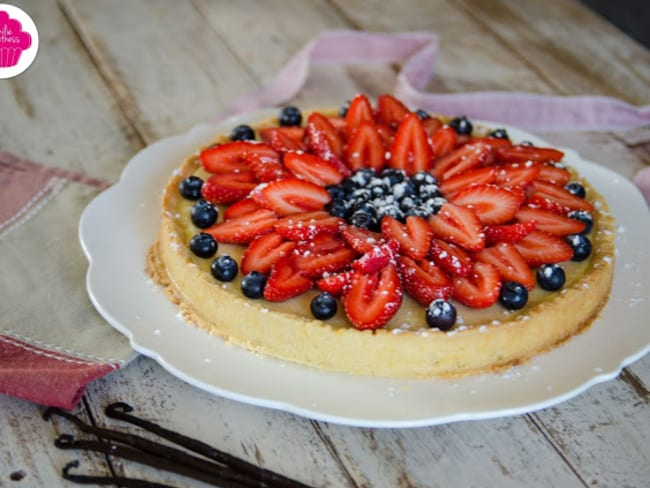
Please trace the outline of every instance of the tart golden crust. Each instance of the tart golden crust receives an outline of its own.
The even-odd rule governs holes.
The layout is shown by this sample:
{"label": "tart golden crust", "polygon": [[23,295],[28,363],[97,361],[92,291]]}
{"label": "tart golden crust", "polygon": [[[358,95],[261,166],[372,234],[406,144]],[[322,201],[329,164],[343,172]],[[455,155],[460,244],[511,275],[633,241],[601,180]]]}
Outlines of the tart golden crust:
{"label": "tart golden crust", "polygon": [[595,320],[608,299],[613,279],[615,248],[615,224],[603,197],[582,179],[594,208],[594,228],[590,235],[594,249],[588,260],[576,269],[564,288],[558,292],[546,293],[519,313],[506,315],[494,310],[492,319],[461,325],[448,332],[417,326],[404,328],[398,323],[375,331],[361,331],[352,327],[313,319],[307,314],[295,313],[295,305],[284,311],[282,304],[271,304],[263,300],[251,300],[242,295],[236,283],[225,285],[213,279],[205,262],[191,253],[187,245],[192,226],[177,187],[185,177],[201,171],[197,156],[191,156],[185,161],[164,190],[162,201],[162,222],[157,240],[150,248],[146,270],[178,306],[188,321],[210,333],[252,351],[321,369],[352,374],[402,378],[448,377],[495,371],[526,361],[533,356],[553,348],[585,329]]}

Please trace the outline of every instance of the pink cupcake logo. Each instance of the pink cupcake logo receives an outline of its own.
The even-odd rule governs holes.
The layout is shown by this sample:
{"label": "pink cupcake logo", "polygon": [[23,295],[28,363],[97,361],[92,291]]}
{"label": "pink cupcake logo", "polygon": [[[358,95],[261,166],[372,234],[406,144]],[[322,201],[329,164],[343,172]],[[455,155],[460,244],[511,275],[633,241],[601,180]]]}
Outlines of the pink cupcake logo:
{"label": "pink cupcake logo", "polygon": [[0,4],[0,78],[9,78],[24,72],[34,60],[38,46],[38,34],[33,20],[22,10],[17,7],[6,4]]}

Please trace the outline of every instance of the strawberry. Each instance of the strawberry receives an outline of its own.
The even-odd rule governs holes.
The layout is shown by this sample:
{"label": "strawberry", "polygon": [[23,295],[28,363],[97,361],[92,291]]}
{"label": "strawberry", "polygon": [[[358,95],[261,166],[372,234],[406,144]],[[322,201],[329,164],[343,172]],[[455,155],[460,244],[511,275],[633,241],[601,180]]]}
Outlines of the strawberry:
{"label": "strawberry", "polygon": [[295,267],[292,256],[284,256],[277,260],[273,266],[264,289],[264,298],[269,301],[273,302],[284,301],[290,298],[300,295],[312,288],[313,284],[311,280],[301,274],[299,270]]}
{"label": "strawberry", "polygon": [[398,263],[403,285],[406,292],[422,305],[426,307],[435,299],[449,299],[453,290],[451,282],[448,276],[438,267],[432,262],[425,260],[420,261],[416,263],[413,259],[405,256],[399,256]]}
{"label": "strawberry", "polygon": [[372,122],[366,121],[362,121],[357,127],[348,142],[346,149],[346,161],[348,166],[353,170],[361,168],[372,168],[379,172],[385,166],[385,157],[386,151],[381,136]]}
{"label": "strawberry", "polygon": [[331,197],[327,190],[323,187],[307,181],[296,178],[287,178],[282,180],[278,180],[273,182],[259,184],[251,193],[252,198],[261,206],[273,210],[279,214],[284,216],[307,211],[321,210],[331,201]]}
{"label": "strawberry", "polygon": [[402,169],[410,176],[421,171],[426,171],[430,168],[432,155],[430,146],[428,145],[426,133],[421,120],[414,113],[408,113],[400,124],[390,149],[390,157],[388,165],[392,168]]}
{"label": "strawberry", "polygon": [[433,230],[433,235],[471,251],[478,251],[485,246],[485,239],[480,221],[474,210],[466,207],[447,202],[441,208],[438,213],[429,217],[429,223]]}
{"label": "strawberry", "polygon": [[403,103],[393,96],[388,94],[383,94],[378,97],[377,102],[377,114],[376,118],[378,123],[385,124],[390,127],[397,127],[410,112],[406,106]]}
{"label": "strawberry", "polygon": [[344,141],[336,129],[328,119],[324,115],[314,112],[308,116],[306,131],[309,147],[313,153],[327,160],[335,159],[340,160],[343,155]]}
{"label": "strawberry", "polygon": [[263,143],[247,141],[232,141],[210,147],[202,151],[199,156],[203,167],[207,171],[211,173],[230,173],[248,171],[248,166],[245,161],[246,155],[254,155],[266,158],[279,160],[279,154],[269,146]]}
{"label": "strawberry", "polygon": [[493,265],[498,271],[503,281],[506,282],[512,281],[520,283],[529,291],[535,287],[536,282],[533,274],[526,261],[513,244],[503,242],[494,246],[485,248],[474,255],[476,260]]}
{"label": "strawberry", "polygon": [[517,243],[537,227],[536,221],[532,221],[518,222],[518,223],[503,225],[491,225],[483,227],[486,238],[486,245],[492,245],[500,242]]}
{"label": "strawberry", "polygon": [[231,205],[224,210],[223,217],[224,220],[228,220],[243,215],[250,213],[261,208],[251,197],[247,197]]}
{"label": "strawberry", "polygon": [[382,233],[387,240],[396,242],[400,253],[409,257],[417,261],[423,259],[429,251],[430,244],[433,233],[428,223],[424,218],[416,216],[410,216],[406,218],[406,224],[403,224],[391,216],[386,216],[382,219],[381,226]]}
{"label": "strawberry", "polygon": [[254,175],[250,172],[244,172],[242,173],[225,173],[215,174],[209,177],[204,183],[201,188],[201,196],[206,200],[216,204],[230,204],[238,201],[246,197],[255,188]]}
{"label": "strawberry", "polygon": [[501,276],[496,267],[488,263],[476,261],[471,272],[467,277],[455,277],[453,280],[453,298],[463,304],[473,308],[486,308],[495,303],[498,299],[501,287]]}
{"label": "strawberry", "polygon": [[316,282],[316,286],[322,291],[327,292],[336,297],[340,297],[344,290],[349,284],[351,281],[352,276],[354,272],[351,270],[333,274],[325,273],[323,277]]}
{"label": "strawberry", "polygon": [[520,222],[526,222],[535,221],[537,229],[553,234],[561,236],[580,233],[585,230],[586,224],[579,220],[570,218],[550,211],[535,207],[527,206],[520,208],[514,218]]}
{"label": "strawberry", "polygon": [[499,165],[496,174],[496,183],[501,186],[509,188],[518,188],[525,189],[536,179],[541,169],[541,165],[533,163],[526,163],[522,164],[518,163],[513,163],[511,164]]}
{"label": "strawberry", "polygon": [[551,148],[543,148],[534,146],[522,145],[513,145],[509,146],[502,146],[495,149],[495,157],[499,162],[508,163],[525,163],[529,161],[545,163],[548,162],[557,162],[563,160],[564,153],[558,150]]}
{"label": "strawberry", "polygon": [[485,184],[472,186],[460,191],[453,195],[449,201],[457,205],[465,206],[474,210],[482,224],[487,225],[501,224],[510,220],[514,217],[524,199],[523,193],[513,191],[491,184]]}
{"label": "strawberry", "polygon": [[280,153],[284,153],[288,151],[306,150],[306,145],[304,141],[305,135],[305,129],[302,127],[295,127],[274,127],[262,129],[260,132],[260,136],[262,140],[276,151]]}
{"label": "strawberry", "polygon": [[591,212],[593,208],[592,204],[585,200],[571,193],[563,187],[544,181],[534,181],[531,185],[530,189],[531,191],[528,199],[530,203],[553,212],[565,214],[572,210],[585,210]]}
{"label": "strawberry", "polygon": [[313,211],[294,214],[281,218],[275,226],[275,230],[285,238],[294,241],[310,241],[320,234],[335,234],[344,222],[343,219],[333,216],[325,211]]}
{"label": "strawberry", "polygon": [[311,253],[318,254],[323,254],[340,249],[341,248],[347,247],[344,241],[343,241],[334,234],[323,232],[317,234],[309,240],[298,241],[296,251],[302,254],[307,254]]}
{"label": "strawberry", "polygon": [[273,158],[253,153],[251,153],[246,155],[244,159],[258,182],[268,182],[284,178],[289,176],[289,174],[284,167],[278,158]]}
{"label": "strawberry", "polygon": [[471,272],[473,265],[473,260],[469,254],[460,247],[442,240],[433,238],[431,242],[430,250],[429,254],[434,263],[451,276],[466,276]]}
{"label": "strawberry", "polygon": [[376,123],[375,127],[382,140],[384,147],[390,147],[394,139],[395,135],[395,130],[387,125],[386,124]]}
{"label": "strawberry", "polygon": [[284,157],[284,166],[294,175],[305,180],[321,186],[334,185],[338,184],[342,181],[344,177],[339,171],[336,165],[318,156],[303,152],[295,152],[291,151],[286,153]]}
{"label": "strawberry", "polygon": [[458,134],[452,127],[445,125],[430,136],[430,142],[432,149],[434,158],[442,157],[452,151],[456,146],[458,138]]}
{"label": "strawberry", "polygon": [[569,182],[571,175],[569,171],[563,168],[559,168],[555,166],[548,164],[540,164],[540,170],[536,178],[536,179],[549,182],[560,186],[564,186]]}
{"label": "strawberry", "polygon": [[277,215],[273,211],[266,209],[260,209],[222,222],[213,226],[205,231],[213,236],[218,242],[240,244],[247,244],[260,235],[271,232],[278,219]]}
{"label": "strawberry", "polygon": [[486,184],[494,182],[496,176],[497,170],[494,166],[487,166],[469,170],[446,179],[440,183],[439,187],[444,196],[449,197],[458,191],[470,186],[482,184]]}
{"label": "strawberry", "polygon": [[344,136],[346,124],[345,118],[344,117],[336,116],[327,116],[326,118],[328,121],[335,129],[339,135]]}
{"label": "strawberry", "polygon": [[573,255],[573,248],[560,237],[538,230],[534,230],[514,245],[526,261],[530,267],[534,268],[546,263],[557,263],[571,259]]}
{"label": "strawberry", "polygon": [[455,149],[443,156],[436,158],[433,162],[431,172],[438,180],[444,180],[469,170],[483,165],[487,160],[490,153],[490,147],[483,143],[476,143],[474,144],[466,144]]}
{"label": "strawberry", "polygon": [[374,125],[374,116],[372,107],[367,97],[363,94],[359,94],[351,100],[345,118],[345,129],[344,131],[346,138],[350,138],[360,125],[363,122],[369,122]]}
{"label": "strawberry", "polygon": [[271,232],[257,237],[251,241],[243,255],[241,262],[241,269],[242,273],[246,274],[252,271],[257,271],[263,274],[268,274],[275,262],[283,256],[290,255],[296,246],[295,242],[287,241],[279,234],[275,232]]}
{"label": "strawberry", "polygon": [[378,329],[384,325],[393,317],[400,307],[403,297],[403,292],[396,266],[391,263],[375,273],[366,274],[356,271],[352,275],[350,285],[343,290],[342,301],[346,315],[350,321],[357,329],[364,330]]}
{"label": "strawberry", "polygon": [[[422,120],[423,126],[428,137],[430,138],[438,131],[443,127],[443,123],[439,118],[435,117],[429,117]],[[433,145],[432,148],[433,150]]]}
{"label": "strawberry", "polygon": [[508,147],[512,145],[511,141],[509,139],[505,139],[489,136],[471,136],[468,142],[473,143],[480,142],[486,144],[493,150],[499,147],[507,146]]}
{"label": "strawberry", "polygon": [[355,270],[365,273],[372,273],[379,270],[388,264],[394,259],[395,253],[395,247],[388,243],[387,243],[373,247],[372,249],[364,254],[350,265]]}
{"label": "strawberry", "polygon": [[343,226],[340,230],[341,236],[348,246],[355,250],[358,254],[364,254],[371,251],[375,247],[383,243],[384,241],[383,237],[378,233],[351,225],[347,226]]}
{"label": "strawberry", "polygon": [[294,263],[296,268],[302,274],[310,278],[320,278],[325,273],[334,273],[342,271],[349,265],[356,256],[354,251],[346,247],[341,248],[321,254],[310,253],[298,253],[294,255]]}

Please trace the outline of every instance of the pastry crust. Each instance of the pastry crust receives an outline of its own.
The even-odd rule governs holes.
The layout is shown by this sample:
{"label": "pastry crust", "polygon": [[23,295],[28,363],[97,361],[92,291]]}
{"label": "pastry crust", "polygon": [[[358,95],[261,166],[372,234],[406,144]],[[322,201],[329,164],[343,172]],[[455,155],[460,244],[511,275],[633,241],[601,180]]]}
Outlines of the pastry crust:
{"label": "pastry crust", "polygon": [[446,332],[419,326],[409,327],[397,322],[376,331],[361,331],[352,327],[313,319],[307,314],[294,313],[300,302],[290,307],[247,298],[239,291],[238,282],[223,285],[212,277],[206,263],[192,254],[186,243],[195,231],[182,205],[187,205],[178,193],[178,185],[185,177],[202,171],[195,155],[185,161],[164,190],[162,201],[162,222],[157,240],[150,248],[147,263],[148,272],[178,306],[188,321],[212,334],[252,351],[321,369],[352,374],[402,378],[450,377],[500,370],[525,361],[535,355],[551,349],[588,327],[596,318],[608,299],[613,279],[615,248],[615,224],[603,197],[582,179],[594,208],[594,227],[590,235],[594,250],[587,261],[571,270],[565,288],[555,293],[545,292],[521,311],[507,315],[496,305],[489,320],[465,324]]}

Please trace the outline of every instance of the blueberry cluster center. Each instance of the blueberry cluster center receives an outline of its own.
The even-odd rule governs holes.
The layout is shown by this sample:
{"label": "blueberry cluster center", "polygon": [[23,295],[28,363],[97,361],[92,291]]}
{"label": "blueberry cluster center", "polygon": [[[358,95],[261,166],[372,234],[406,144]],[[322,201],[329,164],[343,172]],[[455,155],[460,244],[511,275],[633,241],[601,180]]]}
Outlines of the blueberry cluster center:
{"label": "blueberry cluster center", "polygon": [[437,180],[429,172],[419,172],[410,177],[402,170],[391,168],[385,169],[379,173],[369,167],[358,170],[338,184],[327,187],[332,199],[327,209],[332,215],[343,218],[350,224],[369,230],[378,231],[383,217],[390,216],[402,222],[409,216],[419,216],[424,218],[437,213],[446,200],[440,192]]}

